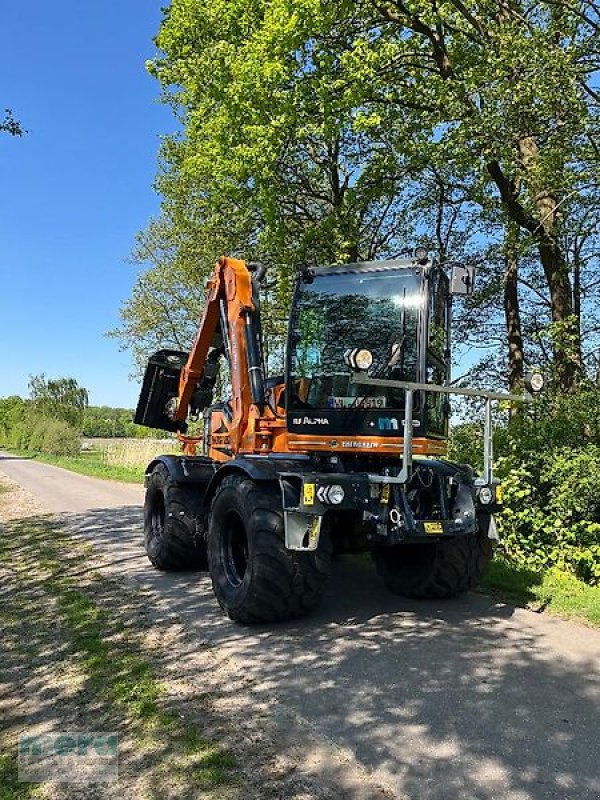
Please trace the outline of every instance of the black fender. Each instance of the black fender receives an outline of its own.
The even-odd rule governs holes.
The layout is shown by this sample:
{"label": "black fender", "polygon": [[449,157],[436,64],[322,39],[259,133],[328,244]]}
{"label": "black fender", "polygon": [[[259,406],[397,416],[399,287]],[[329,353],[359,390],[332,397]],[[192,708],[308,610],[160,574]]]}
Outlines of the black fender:
{"label": "black fender", "polygon": [[173,479],[179,483],[184,484],[202,484],[207,485],[213,476],[218,465],[211,459],[204,457],[197,457],[175,454],[164,454],[156,457],[147,467],[145,471],[145,482],[150,474],[158,464],[164,465]]}
{"label": "black fender", "polygon": [[206,506],[210,504],[220,484],[224,478],[230,475],[240,475],[248,477],[257,482],[266,482],[277,483],[279,472],[274,462],[269,459],[256,459],[241,457],[224,463],[223,465],[217,468],[208,485],[205,497]]}

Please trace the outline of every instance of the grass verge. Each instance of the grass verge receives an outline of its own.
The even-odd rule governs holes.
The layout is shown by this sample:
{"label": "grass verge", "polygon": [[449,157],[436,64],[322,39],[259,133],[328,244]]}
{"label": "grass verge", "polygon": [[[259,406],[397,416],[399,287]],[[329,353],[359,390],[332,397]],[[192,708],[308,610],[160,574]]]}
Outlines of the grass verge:
{"label": "grass verge", "polygon": [[123,482],[142,484],[144,479],[144,467],[138,467],[115,465],[104,463],[101,452],[84,452],[76,456],[55,456],[47,454],[22,450],[11,449],[6,451],[21,457],[64,468],[79,474],[109,480],[115,480]]}
{"label": "grass verge", "polygon": [[[101,719],[104,730],[117,730],[136,760],[124,779],[124,798],[143,796],[150,785],[154,796],[218,799],[239,797],[234,758],[226,749],[202,735],[202,731],[185,716],[165,684],[159,655],[148,649],[139,630],[139,599],[120,585],[97,572],[89,562],[89,546],[69,538],[60,524],[48,516],[35,516],[3,522],[0,540],[0,573],[4,575],[0,623],[3,645],[3,658],[0,662],[0,684],[4,685],[3,711],[0,720],[0,800],[21,800],[33,796],[45,796],[44,785],[38,786],[18,782],[16,758],[16,739],[32,725],[47,724],[51,728],[65,719],[82,728]],[[20,695],[21,684],[29,686],[25,703]]]}
{"label": "grass verge", "polygon": [[579,620],[600,628],[600,586],[589,586],[573,576],[554,567],[542,573],[514,565],[500,559],[495,559],[491,563],[481,584],[483,590],[499,596],[503,600],[512,604],[536,610],[547,610],[568,618]]}

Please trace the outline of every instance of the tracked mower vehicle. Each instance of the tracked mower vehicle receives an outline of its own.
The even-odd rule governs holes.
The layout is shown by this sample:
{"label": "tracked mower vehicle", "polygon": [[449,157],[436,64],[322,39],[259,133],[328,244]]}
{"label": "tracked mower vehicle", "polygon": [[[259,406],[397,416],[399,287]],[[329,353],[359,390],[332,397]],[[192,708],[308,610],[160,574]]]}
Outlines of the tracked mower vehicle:
{"label": "tracked mower vehicle", "polygon": [[[208,284],[206,306],[190,353],[161,349],[149,360],[135,417],[136,423],[177,433],[182,445],[182,455],[160,455],[147,467],[144,532],[147,557],[158,569],[208,568],[217,600],[231,619],[246,623],[276,621],[314,610],[324,594],[333,553],[371,551],[379,573],[392,592],[413,597],[450,597],[477,585],[488,562],[496,532],[494,516],[501,504],[500,488],[492,473],[491,403],[496,399],[523,398],[449,386],[451,294],[469,294],[474,276],[470,268],[455,266],[450,277],[420,249],[413,258],[306,269],[299,272],[291,312],[283,375],[267,376],[264,363],[259,298],[263,270],[232,258],[221,257]],[[469,467],[446,460],[450,393],[481,395],[486,403],[484,470],[480,477]],[[214,404],[213,395],[222,361],[228,364],[230,397]],[[187,435],[189,418],[203,418],[202,436]]]}

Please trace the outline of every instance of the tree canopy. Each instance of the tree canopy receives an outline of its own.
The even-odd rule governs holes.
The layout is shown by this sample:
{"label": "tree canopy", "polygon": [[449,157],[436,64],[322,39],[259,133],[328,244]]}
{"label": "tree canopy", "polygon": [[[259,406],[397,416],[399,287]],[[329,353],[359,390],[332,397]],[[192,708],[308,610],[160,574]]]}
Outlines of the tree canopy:
{"label": "tree canopy", "polygon": [[162,215],[140,236],[136,258],[152,267],[140,277],[133,296],[124,306],[122,337],[142,354],[159,342],[178,346],[189,341],[202,295],[201,280],[221,251],[267,262],[278,279],[271,286],[272,317],[283,314],[296,265],[386,257],[424,241],[437,251],[438,259],[458,258],[480,263],[480,291],[464,312],[461,330],[467,342],[484,339],[511,385],[519,384],[526,361],[552,365],[559,384],[568,390],[579,382],[587,357],[597,349],[599,161],[598,126],[599,7],[592,0],[485,1],[309,0],[171,0],[157,37],[158,55],[149,65],[182,128],[163,142],[156,186],[163,196]]}
{"label": "tree canopy", "polygon": [[81,430],[86,409],[88,405],[88,391],[73,378],[64,378],[50,379],[43,374],[30,377],[29,384],[30,400],[35,411],[43,417],[62,420],[77,430]]}

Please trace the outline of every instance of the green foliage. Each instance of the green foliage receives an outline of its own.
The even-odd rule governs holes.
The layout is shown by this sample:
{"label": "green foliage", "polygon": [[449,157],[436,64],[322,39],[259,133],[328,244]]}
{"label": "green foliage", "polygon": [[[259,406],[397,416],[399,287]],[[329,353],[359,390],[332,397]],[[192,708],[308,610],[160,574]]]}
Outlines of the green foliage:
{"label": "green foliage", "polygon": [[500,547],[507,557],[517,563],[536,568],[556,567],[569,571],[589,583],[600,583],[600,503],[596,492],[600,481],[600,448],[589,444],[585,450],[562,450],[532,456],[527,462],[516,464],[509,459],[500,460],[498,470],[503,482],[505,507],[500,517],[502,538]]}
{"label": "green foliage", "polygon": [[13,112],[9,109],[5,109],[4,116],[0,121],[0,132],[4,132],[14,137],[19,137],[27,132],[20,122],[14,117]]}
{"label": "green foliage", "polygon": [[[504,427],[499,428],[495,437],[496,471],[504,486],[504,509],[499,518],[501,533],[500,552],[512,563],[537,570],[552,567],[568,571],[589,584],[600,584],[600,414],[600,388],[588,383],[573,395],[548,391],[541,394],[531,406],[523,409]],[[469,424],[455,427],[452,432],[450,453],[453,459],[480,466],[482,443],[480,425]]]}
{"label": "green foliage", "polygon": [[0,446],[31,452],[43,452],[57,456],[76,455],[80,450],[80,437],[78,431],[64,420],[46,416],[39,411],[39,407],[30,400],[24,400],[18,397],[0,398]]}
{"label": "green foliage", "polygon": [[79,386],[78,382],[72,378],[47,379],[45,374],[30,376],[29,385],[31,402],[38,413],[48,418],[61,420],[78,429],[82,426],[85,410],[88,405],[88,393],[86,389]]}
{"label": "green foliage", "polygon": [[[72,427],[62,420],[49,420],[44,423],[44,432],[42,437],[40,450],[51,455],[60,456],[71,456],[76,455],[80,452],[81,446],[81,441],[78,432]],[[30,449],[34,449],[30,444]]]}
{"label": "green foliage", "polygon": [[157,432],[145,427],[134,424],[133,419],[134,412],[130,409],[116,408],[105,406],[88,406],[85,410],[83,421],[83,435],[92,438],[153,438]]}
{"label": "green foliage", "polygon": [[482,425],[475,423],[465,423],[451,426],[448,445],[448,456],[450,460],[456,463],[463,463],[468,464],[475,469],[481,469],[483,460],[483,430]]}
{"label": "green foliage", "polygon": [[[81,453],[81,441],[79,432],[62,419],[49,418],[39,412],[39,407],[30,400],[25,400],[17,396],[0,399],[0,446],[15,450],[51,458],[51,462],[88,474],[120,480],[140,481],[140,468],[106,464],[101,453]],[[152,439],[156,432],[133,423],[131,410],[106,407],[86,407],[84,419],[84,435],[91,437],[139,439]]]}
{"label": "green foliage", "polygon": [[578,299],[593,309],[593,283],[584,276],[596,253],[586,222],[598,207],[596,130],[599,98],[590,85],[598,55],[598,7],[543,0],[521,14],[518,4],[484,1],[401,3],[310,0],[171,0],[157,38],[158,54],[148,65],[184,130],[163,141],[157,185],[163,197],[162,213],[139,238],[135,259],[152,267],[138,279],[132,298],[122,307],[123,327],[116,333],[141,363],[144,354],[163,345],[184,346],[191,340],[204,277],[219,252],[233,252],[271,265],[277,278],[269,297],[273,309],[262,318],[285,312],[294,265],[386,257],[424,238],[443,256],[471,258],[476,247],[487,272],[480,320],[500,311],[504,276],[501,256],[491,268],[489,254],[500,247],[508,224],[518,231],[520,269],[527,272],[519,291],[535,302],[527,343],[544,353],[546,343],[558,364],[557,374],[565,385],[572,383],[579,357],[580,324],[574,324],[571,277],[574,261],[584,280]]}
{"label": "green foliage", "polygon": [[512,456],[518,460],[524,451],[541,452],[563,448],[579,448],[587,444],[600,444],[600,386],[585,382],[575,393],[561,393],[550,390],[544,390],[531,405],[521,410],[513,419],[509,428],[499,429],[496,444],[499,452]]}
{"label": "green foliage", "polygon": [[16,429],[21,428],[28,413],[28,403],[18,396],[11,396],[6,398],[0,398],[0,444],[7,446],[12,443],[12,438]]}

